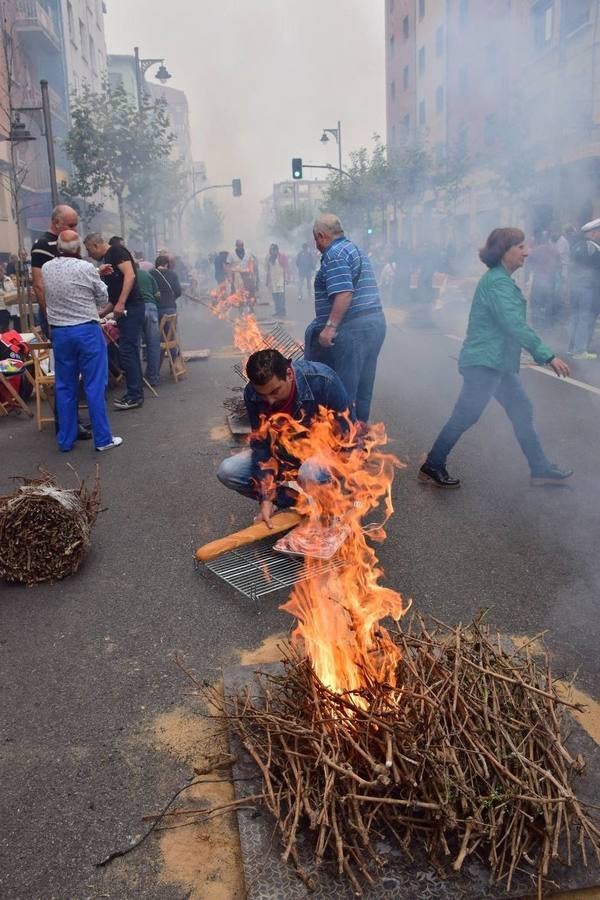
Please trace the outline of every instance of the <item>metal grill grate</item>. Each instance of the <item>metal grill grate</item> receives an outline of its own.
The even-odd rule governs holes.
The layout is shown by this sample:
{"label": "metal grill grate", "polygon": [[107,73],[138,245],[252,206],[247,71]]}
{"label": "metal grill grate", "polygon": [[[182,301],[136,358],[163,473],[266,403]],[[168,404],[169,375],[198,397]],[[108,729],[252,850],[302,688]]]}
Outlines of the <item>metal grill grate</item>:
{"label": "metal grill grate", "polygon": [[265,344],[270,348],[279,350],[284,356],[296,360],[301,359],[304,355],[304,347],[297,341],[285,330],[281,324],[277,324],[273,329],[264,336]]}
{"label": "metal grill grate", "polygon": [[[217,558],[206,563],[206,568],[242,594],[255,602],[263,597],[281,590],[288,590],[296,584],[307,579],[303,559],[284,555],[273,550],[273,546],[278,537],[272,537],[248,546],[242,547],[224,554]],[[327,561],[314,561],[310,571],[311,576],[342,568],[344,564],[342,560],[334,558]]]}

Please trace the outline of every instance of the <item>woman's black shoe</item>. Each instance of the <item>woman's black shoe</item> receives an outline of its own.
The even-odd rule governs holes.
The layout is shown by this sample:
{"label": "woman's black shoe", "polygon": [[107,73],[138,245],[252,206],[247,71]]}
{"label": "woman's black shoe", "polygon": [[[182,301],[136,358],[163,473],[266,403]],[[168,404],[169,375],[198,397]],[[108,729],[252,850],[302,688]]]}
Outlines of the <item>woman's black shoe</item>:
{"label": "woman's black shoe", "polygon": [[79,423],[77,434],[77,440],[89,440],[92,438],[92,434],[91,430],[87,428],[83,425]]}
{"label": "woman's black shoe", "polygon": [[435,467],[425,462],[419,470],[418,480],[422,483],[429,483],[441,488],[456,488],[460,487],[460,480],[450,476],[444,466]]}

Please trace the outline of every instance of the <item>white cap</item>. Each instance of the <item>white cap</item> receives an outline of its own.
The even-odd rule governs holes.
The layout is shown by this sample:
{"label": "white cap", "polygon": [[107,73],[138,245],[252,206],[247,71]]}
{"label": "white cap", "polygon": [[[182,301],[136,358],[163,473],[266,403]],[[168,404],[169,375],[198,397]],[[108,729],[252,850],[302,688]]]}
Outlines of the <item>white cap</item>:
{"label": "white cap", "polygon": [[587,223],[582,226],[581,231],[584,233],[590,232],[596,230],[600,230],[600,218],[591,221]]}

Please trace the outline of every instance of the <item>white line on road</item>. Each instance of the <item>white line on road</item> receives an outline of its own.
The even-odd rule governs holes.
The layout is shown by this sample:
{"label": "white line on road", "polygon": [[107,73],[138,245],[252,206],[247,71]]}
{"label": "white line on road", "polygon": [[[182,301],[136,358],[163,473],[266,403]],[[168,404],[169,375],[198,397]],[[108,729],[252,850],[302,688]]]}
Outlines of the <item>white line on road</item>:
{"label": "white line on road", "polygon": [[[567,376],[566,378],[561,378],[560,381],[573,385],[596,395],[600,396],[600,388]],[[559,377],[550,369],[531,364],[525,364],[522,368],[531,371],[533,371],[556,378]],[[452,334],[446,334],[445,336],[450,339],[461,342],[463,339],[456,335]]]}

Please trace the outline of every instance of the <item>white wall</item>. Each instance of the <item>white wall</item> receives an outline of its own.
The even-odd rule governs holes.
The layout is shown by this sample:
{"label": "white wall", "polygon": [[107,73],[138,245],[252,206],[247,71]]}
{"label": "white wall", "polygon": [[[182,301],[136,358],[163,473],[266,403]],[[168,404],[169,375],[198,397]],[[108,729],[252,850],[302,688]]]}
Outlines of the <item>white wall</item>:
{"label": "white wall", "polygon": [[61,0],[64,34],[67,76],[69,93],[77,92],[86,82],[94,91],[99,89],[106,71],[106,44],[104,28],[103,0]]}

